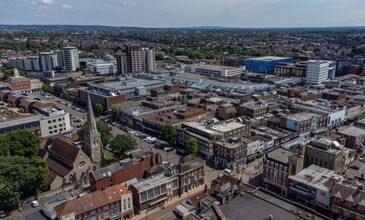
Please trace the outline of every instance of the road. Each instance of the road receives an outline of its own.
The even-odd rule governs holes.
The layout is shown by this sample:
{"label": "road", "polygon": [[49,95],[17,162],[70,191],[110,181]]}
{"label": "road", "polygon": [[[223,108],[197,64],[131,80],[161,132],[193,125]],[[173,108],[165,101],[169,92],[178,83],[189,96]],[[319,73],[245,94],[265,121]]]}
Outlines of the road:
{"label": "road", "polygon": [[[181,156],[177,154],[175,150],[170,152],[167,152],[162,149],[156,147],[152,144],[148,143],[140,138],[136,137],[137,139],[138,148],[141,148],[145,150],[151,150],[156,153],[160,153],[162,157],[163,161],[168,161],[175,164],[180,160]],[[87,113],[83,113],[75,110],[65,105],[55,101],[59,97],[52,96],[52,100],[55,105],[59,108],[64,110],[68,112],[73,116],[84,121],[80,123],[85,123],[87,118]],[[250,181],[251,177],[257,175],[258,164],[255,162],[246,167],[245,172],[241,172],[240,174],[235,174],[237,178],[242,176],[242,179],[247,182]],[[205,165],[205,182],[210,188],[211,180],[219,176],[219,174],[223,172],[223,169],[216,169],[210,166]],[[18,213],[17,217],[9,218],[7,219],[12,219],[23,220],[25,216],[38,211],[42,208],[41,207],[33,208],[28,204],[23,207],[23,212]],[[40,204],[47,203],[55,199],[64,197],[69,198],[71,194],[66,192],[64,194],[51,197],[39,201]],[[161,218],[161,216],[170,215],[172,210],[178,203],[178,202],[167,209],[161,210],[162,213],[156,215],[151,217]],[[119,134],[125,134],[126,132],[116,126],[111,125],[113,137]],[[141,133],[140,131],[136,131],[137,133]],[[257,167],[255,169],[251,167]]]}

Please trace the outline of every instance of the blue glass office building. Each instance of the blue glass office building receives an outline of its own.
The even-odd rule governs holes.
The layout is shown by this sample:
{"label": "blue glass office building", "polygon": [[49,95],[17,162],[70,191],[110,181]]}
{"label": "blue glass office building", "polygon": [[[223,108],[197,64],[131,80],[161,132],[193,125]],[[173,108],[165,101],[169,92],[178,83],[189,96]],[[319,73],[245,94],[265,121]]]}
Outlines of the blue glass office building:
{"label": "blue glass office building", "polygon": [[273,74],[275,69],[275,67],[279,62],[289,63],[293,62],[293,58],[289,57],[280,57],[269,56],[265,57],[249,58],[244,60],[244,65],[246,69],[247,70],[251,72],[262,73],[269,74]]}

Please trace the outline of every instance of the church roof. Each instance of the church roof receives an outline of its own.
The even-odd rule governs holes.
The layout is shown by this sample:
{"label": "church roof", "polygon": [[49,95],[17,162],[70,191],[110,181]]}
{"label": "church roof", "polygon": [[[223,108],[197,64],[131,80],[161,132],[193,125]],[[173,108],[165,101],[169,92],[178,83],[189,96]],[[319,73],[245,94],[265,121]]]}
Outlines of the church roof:
{"label": "church roof", "polygon": [[48,167],[50,171],[52,171],[58,175],[64,177],[70,173],[71,169],[56,161],[51,158],[48,158],[44,161],[46,161],[47,167]]}
{"label": "church roof", "polygon": [[71,141],[63,137],[56,137],[53,142],[51,147],[49,150],[50,154],[55,156],[63,161],[64,161],[70,164],[73,164],[77,157],[78,153],[80,149],[74,145]]}

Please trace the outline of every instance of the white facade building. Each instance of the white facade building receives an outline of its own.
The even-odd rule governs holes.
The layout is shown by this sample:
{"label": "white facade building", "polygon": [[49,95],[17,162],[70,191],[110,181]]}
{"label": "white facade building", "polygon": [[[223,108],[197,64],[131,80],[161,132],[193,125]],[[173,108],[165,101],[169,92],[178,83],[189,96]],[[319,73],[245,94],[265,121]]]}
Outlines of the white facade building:
{"label": "white facade building", "polygon": [[322,83],[328,79],[329,77],[329,71],[330,63],[326,61],[309,60],[307,64],[306,77],[306,83],[310,85],[318,85]]}
{"label": "white facade building", "polygon": [[65,47],[63,50],[63,56],[64,68],[66,71],[75,72],[79,66],[79,58],[78,49],[75,47]]}
{"label": "white facade building", "polygon": [[235,67],[221,66],[209,65],[189,65],[185,67],[185,72],[190,72],[199,74],[203,75],[216,76],[225,77],[240,76],[243,72],[244,69],[243,68]]}
{"label": "white facade building", "polygon": [[52,136],[69,132],[73,129],[70,122],[70,118],[69,113],[63,110],[58,109],[54,108],[44,108],[39,111],[40,114],[43,115],[39,123],[40,123],[41,137],[43,138]]}

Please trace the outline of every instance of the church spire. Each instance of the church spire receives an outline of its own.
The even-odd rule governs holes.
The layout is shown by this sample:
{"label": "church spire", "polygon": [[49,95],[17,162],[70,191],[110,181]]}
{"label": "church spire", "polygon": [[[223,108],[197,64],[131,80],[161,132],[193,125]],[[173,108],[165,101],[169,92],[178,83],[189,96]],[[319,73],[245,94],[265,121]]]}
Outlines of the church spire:
{"label": "church spire", "polygon": [[94,135],[98,133],[95,119],[93,110],[89,93],[88,92],[87,109],[87,126],[86,130],[85,135],[90,136],[90,135]]}
{"label": "church spire", "polygon": [[85,153],[89,155],[92,163],[93,164],[93,170],[97,169],[100,166],[103,159],[103,148],[101,138],[101,134],[98,132],[92,106],[90,96],[88,92],[87,103],[87,126],[84,133],[84,139]]}

